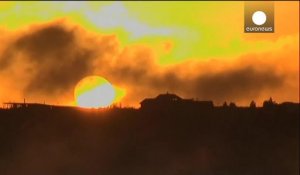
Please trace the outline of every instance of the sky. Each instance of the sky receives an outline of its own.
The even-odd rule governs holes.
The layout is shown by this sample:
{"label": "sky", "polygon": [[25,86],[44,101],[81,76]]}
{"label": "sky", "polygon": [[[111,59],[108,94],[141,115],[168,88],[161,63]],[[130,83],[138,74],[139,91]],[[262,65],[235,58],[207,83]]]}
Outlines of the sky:
{"label": "sky", "polygon": [[260,104],[271,96],[277,102],[291,101],[299,103],[299,2],[274,2],[275,33],[244,33],[244,2],[208,2],[202,1],[183,2],[179,1],[173,2],[86,2],[82,1],[70,2],[19,2],[0,2],[0,102],[17,101],[40,102],[61,105],[70,105],[74,100],[74,88],[79,81],[88,75],[97,75],[106,79],[123,94],[119,102],[126,106],[138,106],[140,101],[147,97],[152,97],[165,92],[175,93],[185,98],[192,98],[200,100],[212,100],[217,104],[233,101],[240,105],[249,105],[252,100]]}

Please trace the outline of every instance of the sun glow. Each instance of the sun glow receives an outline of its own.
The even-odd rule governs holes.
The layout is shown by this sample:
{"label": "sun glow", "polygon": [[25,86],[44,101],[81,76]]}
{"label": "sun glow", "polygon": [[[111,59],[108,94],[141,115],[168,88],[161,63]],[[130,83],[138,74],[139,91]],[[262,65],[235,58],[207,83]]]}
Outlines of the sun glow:
{"label": "sun glow", "polygon": [[116,92],[113,86],[105,79],[101,77],[97,76],[89,76],[87,77],[86,77],[80,81],[78,83],[75,88],[74,93],[75,101],[76,105],[80,107],[93,108],[106,107],[112,104],[114,101],[116,97]]}

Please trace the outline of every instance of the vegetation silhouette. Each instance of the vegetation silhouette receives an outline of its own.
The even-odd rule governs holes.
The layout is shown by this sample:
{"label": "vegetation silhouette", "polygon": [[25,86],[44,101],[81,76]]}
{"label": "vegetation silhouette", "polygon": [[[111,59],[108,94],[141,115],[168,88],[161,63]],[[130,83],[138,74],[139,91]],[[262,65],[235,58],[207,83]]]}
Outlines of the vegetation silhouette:
{"label": "vegetation silhouette", "polygon": [[244,174],[267,175],[298,175],[299,153],[299,103],[292,103],[288,102],[277,104],[271,99],[264,102],[263,107],[257,107],[253,100],[249,107],[240,107],[231,102],[228,106],[226,101],[223,106],[214,106],[211,101],[195,101],[191,99],[183,99],[174,94],[160,94],[155,99],[146,99],[142,101],[140,109],[127,108],[87,109],[54,106],[42,104],[10,103],[5,104],[10,109],[0,109],[0,175],[80,175],[84,174],[103,175],[118,175],[122,174],[139,175],[197,175],[201,174],[212,175],[239,175]]}

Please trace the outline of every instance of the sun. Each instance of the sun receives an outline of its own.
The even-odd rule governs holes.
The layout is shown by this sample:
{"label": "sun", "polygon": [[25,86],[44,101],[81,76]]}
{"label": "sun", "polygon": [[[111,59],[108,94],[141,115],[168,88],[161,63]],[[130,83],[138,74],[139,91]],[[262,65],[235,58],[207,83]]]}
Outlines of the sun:
{"label": "sun", "polygon": [[95,108],[106,107],[110,105],[114,102],[116,96],[116,92],[114,88],[109,81],[99,76],[88,76],[79,81],[75,87],[74,92],[74,96],[76,105],[80,107],[91,108]]}

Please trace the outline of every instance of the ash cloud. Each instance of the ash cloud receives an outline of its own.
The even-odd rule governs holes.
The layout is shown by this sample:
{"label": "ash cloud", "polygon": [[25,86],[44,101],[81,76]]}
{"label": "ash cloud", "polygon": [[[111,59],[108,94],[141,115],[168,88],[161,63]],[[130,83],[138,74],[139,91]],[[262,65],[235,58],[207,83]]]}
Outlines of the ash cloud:
{"label": "ash cloud", "polygon": [[[72,101],[73,89],[77,82],[84,77],[93,74],[93,62],[97,59],[103,58],[105,54],[109,53],[111,48],[111,37],[100,37],[95,40],[91,40],[91,36],[86,36],[84,31],[80,28],[76,26],[71,26],[61,21],[51,23],[32,26],[28,30],[15,32],[15,38],[11,38],[9,43],[0,55],[0,68],[1,79],[10,79],[10,84],[15,84],[16,80],[23,83],[20,87],[16,85],[14,91],[22,91],[23,97],[25,96],[34,98],[37,97],[43,97],[43,99],[58,99],[67,94],[68,101]],[[4,77],[4,73],[9,74],[8,78]]]}
{"label": "ash cloud", "polygon": [[[60,25],[50,25],[38,29],[30,33],[26,33],[18,39],[4,51],[4,53],[1,59],[0,66],[5,69],[13,65],[16,60],[16,55],[21,54],[23,55],[22,59],[26,59],[33,67],[33,71],[32,76],[28,83],[27,87],[24,89],[25,93],[31,93],[38,92],[51,94],[60,92],[60,91],[71,88],[78,81],[84,76],[89,74],[91,69],[92,51],[84,48],[77,44],[76,40],[77,40],[75,33],[67,29]],[[7,55],[15,55],[15,56],[6,57]]]}
{"label": "ash cloud", "polygon": [[[122,103],[137,105],[143,98],[153,96],[167,91],[178,94],[186,98],[196,98],[221,102],[229,100],[240,101],[244,100],[248,101],[259,98],[263,93],[268,96],[273,94],[275,91],[285,87],[287,76],[293,74],[287,68],[283,68],[283,71],[278,72],[277,68],[279,62],[272,63],[272,59],[265,64],[260,63],[258,58],[251,58],[252,61],[244,61],[229,62],[230,67],[224,61],[210,62],[197,61],[191,62],[187,61],[173,65],[163,66],[157,63],[157,56],[151,48],[144,45],[132,45],[121,48],[115,35],[102,35],[89,33],[78,26],[59,21],[46,24],[42,24],[33,26],[27,31],[19,31],[0,54],[0,74],[13,68],[22,69],[21,66],[24,65],[26,74],[26,78],[21,80],[25,85],[20,91],[27,95],[42,95],[48,97],[61,97],[61,94],[68,94],[68,100],[73,100],[71,96],[74,87],[79,80],[86,76],[95,74],[106,78],[116,86],[120,86],[126,88],[127,93]],[[17,64],[19,61],[26,64]],[[18,79],[12,76],[11,79]]]}
{"label": "ash cloud", "polygon": [[253,99],[260,95],[262,91],[274,88],[275,89],[281,86],[285,79],[284,75],[278,75],[275,71],[268,67],[266,70],[257,70],[253,67],[249,67],[239,68],[235,70],[228,70],[217,73],[203,75],[198,77],[195,82],[195,90],[199,96],[205,99],[213,99],[219,101],[221,101],[225,99],[234,101],[244,99]]}
{"label": "ash cloud", "polygon": [[[220,104],[225,101],[237,101],[239,102],[244,100],[249,101],[252,99],[256,99],[266,91],[268,95],[272,96],[272,90],[277,90],[282,87],[285,82],[286,76],[283,74],[279,74],[270,68],[262,71],[250,66],[242,68],[223,70],[219,72],[207,73],[197,72],[194,77],[181,77],[176,73],[177,69],[171,70],[162,74],[153,74],[145,73],[144,76],[137,76],[136,78],[134,73],[130,77],[135,77],[134,82],[138,82],[139,86],[133,86],[129,96],[134,96],[141,95],[141,99],[144,94],[149,94],[146,96],[154,96],[158,93],[162,93],[169,92],[178,94],[187,98],[196,98],[204,100],[212,100]],[[125,76],[122,80],[126,80]]]}

